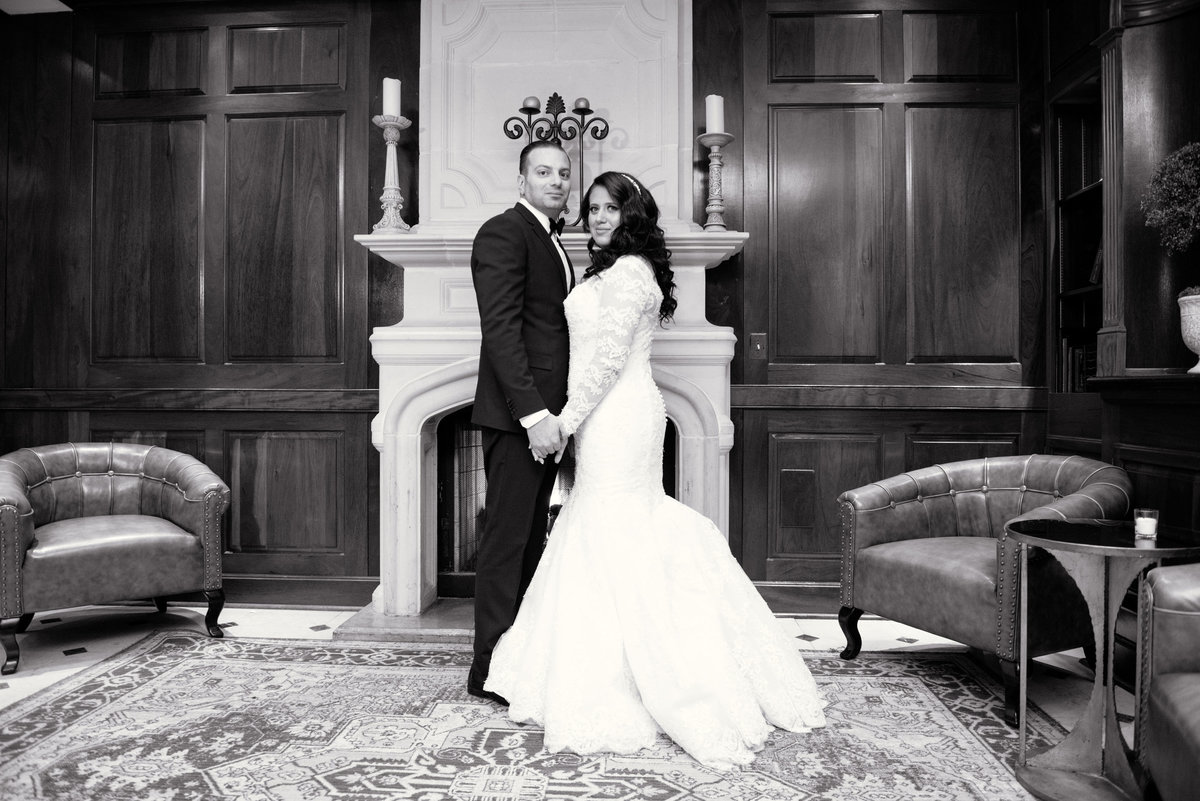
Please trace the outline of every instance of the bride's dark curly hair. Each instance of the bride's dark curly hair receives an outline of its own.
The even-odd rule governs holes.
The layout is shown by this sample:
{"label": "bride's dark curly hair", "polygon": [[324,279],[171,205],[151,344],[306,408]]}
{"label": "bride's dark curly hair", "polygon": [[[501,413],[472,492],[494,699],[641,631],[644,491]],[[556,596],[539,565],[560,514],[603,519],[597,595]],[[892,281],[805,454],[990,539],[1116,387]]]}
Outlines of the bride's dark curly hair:
{"label": "bride's dark curly hair", "polygon": [[607,247],[600,247],[589,237],[588,246],[591,264],[584,273],[585,280],[606,270],[621,256],[630,254],[642,256],[650,262],[663,297],[658,313],[660,325],[670,320],[677,305],[674,290],[673,271],[670,266],[671,251],[666,247],[664,233],[658,225],[659,211],[653,196],[628,174],[610,171],[598,175],[582,200],[583,223],[585,231],[590,231],[588,220],[591,194],[597,185],[603,187],[620,209],[621,221]]}

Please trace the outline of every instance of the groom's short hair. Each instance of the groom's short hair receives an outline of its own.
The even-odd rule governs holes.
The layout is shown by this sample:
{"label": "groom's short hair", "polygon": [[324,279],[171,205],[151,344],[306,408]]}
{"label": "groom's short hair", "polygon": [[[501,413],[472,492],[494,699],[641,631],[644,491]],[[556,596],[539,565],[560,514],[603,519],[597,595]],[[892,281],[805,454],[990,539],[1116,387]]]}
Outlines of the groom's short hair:
{"label": "groom's short hair", "polygon": [[524,175],[528,164],[529,155],[534,151],[540,148],[553,148],[559,150],[568,156],[568,163],[570,160],[569,156],[559,142],[550,140],[534,140],[523,148],[520,153],[519,162],[519,174]]}

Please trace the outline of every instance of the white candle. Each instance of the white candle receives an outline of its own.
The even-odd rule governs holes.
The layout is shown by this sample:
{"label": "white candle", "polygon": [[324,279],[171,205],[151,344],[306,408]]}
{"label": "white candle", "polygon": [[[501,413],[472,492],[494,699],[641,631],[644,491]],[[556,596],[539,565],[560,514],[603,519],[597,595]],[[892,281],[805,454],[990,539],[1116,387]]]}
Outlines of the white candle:
{"label": "white candle", "polygon": [[1157,524],[1157,520],[1150,517],[1139,517],[1135,519],[1135,535],[1147,536],[1156,534]]}
{"label": "white candle", "polygon": [[392,78],[383,78],[383,116],[400,117],[400,104],[401,84],[400,80]]}
{"label": "white candle", "polygon": [[723,97],[715,94],[706,95],[705,103],[706,113],[706,132],[725,132],[724,113],[724,104]]}

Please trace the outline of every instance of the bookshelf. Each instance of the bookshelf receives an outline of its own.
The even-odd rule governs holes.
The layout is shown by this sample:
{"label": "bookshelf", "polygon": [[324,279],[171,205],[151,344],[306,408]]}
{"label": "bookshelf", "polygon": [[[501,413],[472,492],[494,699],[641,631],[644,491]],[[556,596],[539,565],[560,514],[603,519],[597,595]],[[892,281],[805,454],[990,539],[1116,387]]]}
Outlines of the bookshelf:
{"label": "bookshelf", "polygon": [[1050,103],[1053,157],[1053,220],[1055,240],[1054,271],[1056,308],[1055,323],[1059,345],[1053,390],[1064,393],[1087,392],[1087,380],[1096,375],[1097,337],[1102,322],[1103,276],[1102,230],[1103,226],[1103,190],[1101,128],[1101,98],[1098,72],[1092,72],[1067,88]]}

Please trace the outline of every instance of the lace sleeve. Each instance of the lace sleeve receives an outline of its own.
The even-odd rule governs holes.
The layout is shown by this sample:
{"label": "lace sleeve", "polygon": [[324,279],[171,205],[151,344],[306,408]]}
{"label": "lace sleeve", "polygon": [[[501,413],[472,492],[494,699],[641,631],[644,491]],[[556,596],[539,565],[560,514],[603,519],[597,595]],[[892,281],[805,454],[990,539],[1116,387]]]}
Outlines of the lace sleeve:
{"label": "lace sleeve", "polygon": [[580,369],[584,372],[578,386],[583,389],[570,397],[559,418],[567,435],[572,435],[616,382],[629,356],[637,325],[647,305],[655,295],[657,285],[647,264],[639,257],[625,256],[617,260],[602,276],[596,348],[591,361],[585,365],[571,365],[571,370]]}

